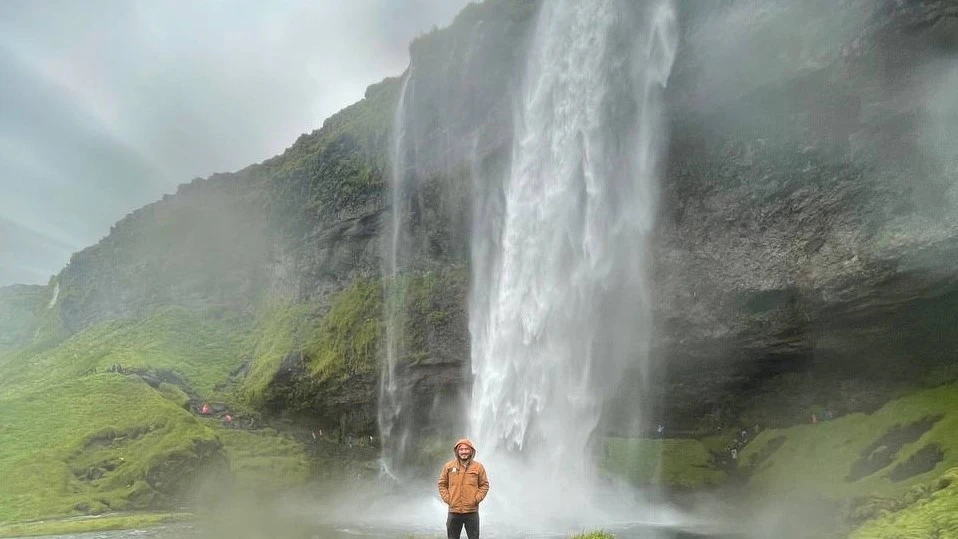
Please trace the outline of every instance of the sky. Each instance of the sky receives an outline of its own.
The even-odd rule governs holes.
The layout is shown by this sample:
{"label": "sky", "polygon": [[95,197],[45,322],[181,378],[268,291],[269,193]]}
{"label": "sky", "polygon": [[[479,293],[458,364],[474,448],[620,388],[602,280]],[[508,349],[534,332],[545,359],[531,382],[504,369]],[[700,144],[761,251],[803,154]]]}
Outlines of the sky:
{"label": "sky", "polygon": [[284,0],[267,2],[238,0],[5,0],[0,3],[0,287],[14,283],[43,284],[66,264],[71,253],[98,242],[118,219],[196,177],[237,170],[282,152],[301,134],[317,129],[325,118],[361,98],[367,85],[401,73],[408,63],[408,43],[416,36],[447,24],[469,0]]}

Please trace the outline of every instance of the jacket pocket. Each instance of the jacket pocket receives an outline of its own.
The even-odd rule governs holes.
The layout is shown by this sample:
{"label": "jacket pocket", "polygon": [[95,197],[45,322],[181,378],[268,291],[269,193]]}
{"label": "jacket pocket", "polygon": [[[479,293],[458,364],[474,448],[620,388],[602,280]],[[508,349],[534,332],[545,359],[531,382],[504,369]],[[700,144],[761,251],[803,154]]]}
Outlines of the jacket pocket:
{"label": "jacket pocket", "polygon": [[479,482],[479,476],[478,472],[468,472],[465,479],[466,484],[472,487],[478,488]]}

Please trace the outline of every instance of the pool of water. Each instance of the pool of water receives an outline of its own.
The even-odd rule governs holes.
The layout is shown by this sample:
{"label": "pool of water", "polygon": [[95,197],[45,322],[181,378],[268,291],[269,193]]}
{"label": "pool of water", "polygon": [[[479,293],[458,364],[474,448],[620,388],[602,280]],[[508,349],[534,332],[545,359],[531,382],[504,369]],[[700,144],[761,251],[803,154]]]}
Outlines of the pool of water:
{"label": "pool of water", "polygon": [[[338,527],[318,526],[313,530],[304,534],[302,529],[288,536],[284,531],[273,535],[264,535],[264,530],[258,530],[247,535],[235,530],[227,530],[218,525],[196,524],[178,524],[142,529],[107,531],[51,536],[46,535],[46,539],[210,539],[244,538],[257,539],[269,537],[273,539],[379,539],[394,538],[439,539],[445,537],[441,526],[425,527],[418,529],[392,531],[363,526],[342,526]],[[614,534],[617,539],[738,539],[742,536],[705,531],[636,525],[607,526],[603,529]],[[521,539],[557,539],[567,537],[571,534],[531,534],[527,532],[511,532],[507,530],[497,530],[494,525],[482,530],[482,537],[492,539],[516,538]],[[463,531],[462,538],[467,537]]]}

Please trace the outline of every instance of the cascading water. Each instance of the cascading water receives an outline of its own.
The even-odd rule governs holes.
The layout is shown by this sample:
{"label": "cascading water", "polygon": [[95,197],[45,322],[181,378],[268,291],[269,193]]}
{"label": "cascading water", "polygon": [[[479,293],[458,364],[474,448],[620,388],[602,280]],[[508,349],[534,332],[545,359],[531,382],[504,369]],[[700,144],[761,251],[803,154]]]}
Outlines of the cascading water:
{"label": "cascading water", "polygon": [[588,521],[594,501],[591,440],[599,419],[604,395],[613,388],[627,367],[646,360],[651,302],[647,277],[647,247],[654,220],[657,177],[664,141],[661,93],[669,76],[678,40],[673,6],[667,1],[641,3],[624,0],[557,0],[544,3],[539,14],[516,114],[512,169],[502,188],[501,212],[479,207],[474,232],[470,324],[474,381],[471,408],[471,434],[477,439],[480,460],[486,461],[500,505],[491,507],[503,520],[548,522],[576,526]]}
{"label": "cascading water", "polygon": [[391,184],[390,203],[392,209],[388,237],[387,255],[383,260],[383,271],[385,286],[385,340],[386,364],[381,376],[378,413],[377,417],[382,449],[381,458],[382,470],[386,475],[393,476],[398,464],[402,460],[408,435],[400,423],[403,404],[398,385],[396,368],[401,357],[401,341],[403,301],[402,295],[403,287],[398,284],[400,277],[403,254],[407,241],[404,234],[404,216],[408,213],[403,204],[407,173],[405,145],[406,129],[405,114],[406,94],[411,78],[411,69],[403,79],[394,117],[390,163]]}

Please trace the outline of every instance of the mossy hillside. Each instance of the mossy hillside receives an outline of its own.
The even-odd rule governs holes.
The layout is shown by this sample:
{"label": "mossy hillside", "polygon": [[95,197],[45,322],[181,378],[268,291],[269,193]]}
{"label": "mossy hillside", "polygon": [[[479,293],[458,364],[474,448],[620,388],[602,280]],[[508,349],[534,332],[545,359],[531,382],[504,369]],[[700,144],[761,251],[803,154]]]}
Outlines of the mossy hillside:
{"label": "mossy hillside", "polygon": [[0,525],[0,537],[56,536],[81,533],[149,527],[187,520],[191,516],[186,514],[158,512],[130,512],[125,514],[68,517],[59,519],[7,524]]}
{"label": "mossy hillside", "polygon": [[343,378],[359,374],[369,373],[375,370],[383,333],[382,311],[383,307],[383,291],[381,281],[369,278],[359,278],[332,299],[329,311],[322,318],[312,338],[307,341],[304,348],[308,374],[314,381],[322,381],[334,378]]}
{"label": "mossy hillside", "polygon": [[[243,383],[243,396],[266,414],[283,414],[308,424],[310,428],[323,428],[341,434],[374,434],[378,371],[384,352],[386,329],[384,310],[398,312],[396,323],[402,325],[399,361],[412,365],[424,362],[449,362],[463,357],[468,345],[464,309],[467,284],[464,268],[453,266],[429,271],[404,274],[395,280],[386,280],[386,292],[382,279],[360,276],[332,296],[325,311],[315,304],[274,308],[257,323],[257,339],[248,377]],[[389,299],[400,301],[399,306],[385,307],[386,294],[396,294]]]}
{"label": "mossy hillside", "polygon": [[[302,352],[309,377],[314,381],[346,378],[358,374],[375,372],[385,333],[383,280],[361,276],[331,298],[329,308],[323,316],[316,315],[317,306],[307,305],[278,305],[267,309],[256,325],[252,338],[253,360],[243,388],[254,395],[264,390],[285,358],[291,353]],[[397,295],[403,327],[400,348],[406,351],[405,360],[416,361],[428,354],[430,344],[438,338],[436,332],[451,323],[454,317],[462,314],[467,286],[466,271],[460,267],[452,267],[427,272],[404,275],[388,283],[388,293]]]}
{"label": "mossy hillside", "polygon": [[622,478],[636,485],[658,485],[683,489],[697,489],[720,485],[725,481],[727,473],[713,466],[709,452],[700,441],[688,439],[605,438],[604,443],[604,456],[603,467],[608,473]]}
{"label": "mossy hillside", "polygon": [[953,537],[958,531],[958,468],[952,468],[930,483],[914,487],[898,499],[886,500],[881,506],[877,518],[867,522],[860,528],[850,535],[852,539],[923,539],[937,537]]}
{"label": "mossy hillside", "polygon": [[269,203],[266,215],[271,228],[280,231],[297,243],[320,223],[332,223],[345,218],[358,217],[380,209],[384,206],[386,158],[393,116],[401,85],[400,78],[389,78],[368,88],[363,99],[328,118],[320,129],[301,136],[282,154],[255,166],[256,176],[264,178],[268,188]]}
{"label": "mossy hillside", "polygon": [[251,351],[250,367],[240,389],[244,400],[254,406],[261,406],[266,399],[266,391],[283,361],[289,354],[301,352],[303,345],[303,339],[309,335],[310,325],[314,323],[314,307],[306,304],[293,304],[282,302],[272,302],[261,308],[249,339],[247,349]]}
{"label": "mossy hillside", "polygon": [[0,478],[0,522],[76,513],[94,513],[152,507],[169,503],[186,483],[222,458],[219,442],[212,431],[200,423],[188,412],[134,376],[117,373],[101,373],[42,387],[31,392],[5,393],[0,399]]}
{"label": "mossy hillside", "polygon": [[215,431],[228,457],[230,469],[234,478],[233,487],[249,491],[255,491],[260,493],[273,492],[304,484],[309,477],[310,464],[303,444],[270,428],[251,430],[228,429],[216,425]]}
{"label": "mossy hillside", "polygon": [[[781,429],[766,429],[740,453],[739,470],[749,475],[749,491],[756,496],[781,495],[794,495],[828,499],[842,502],[865,496],[896,497],[913,487],[932,480],[949,468],[958,466],[958,386],[952,384],[933,389],[924,390],[887,403],[872,414],[852,414],[827,421]],[[928,470],[915,466],[916,456],[928,453],[928,448],[936,446],[940,451],[941,461]],[[931,426],[896,444],[878,445],[891,434],[907,432],[908,426],[922,423]],[[861,471],[863,461],[879,463]]]}
{"label": "mossy hillside", "polygon": [[[225,383],[247,356],[245,325],[178,307],[161,308],[145,319],[103,322],[76,334],[56,347],[35,352],[23,349],[6,354],[0,364],[0,471],[0,521],[20,520],[46,516],[162,507],[171,502],[205,472],[233,471],[233,479],[243,485],[293,485],[301,483],[308,469],[301,445],[268,429],[251,432],[222,429],[216,419],[197,419],[185,409],[191,397],[228,399],[232,393]],[[156,383],[155,373],[168,373],[167,380]],[[122,372],[112,372],[113,365],[120,365]]]}
{"label": "mossy hillside", "polygon": [[347,139],[354,141],[356,145],[362,148],[361,158],[372,166],[383,166],[388,142],[392,127],[393,116],[401,87],[401,78],[391,77],[368,87],[362,100],[347,107],[327,118],[320,129],[300,136],[293,145],[282,154],[266,161],[262,164],[269,172],[276,173],[287,172],[306,167],[310,161],[332,144]]}
{"label": "mossy hillside", "polygon": [[464,314],[465,299],[468,283],[465,269],[459,265],[425,272],[405,274],[385,282],[375,279],[359,279],[334,297],[330,310],[322,319],[313,339],[308,342],[304,350],[311,376],[316,380],[324,380],[334,376],[347,377],[354,374],[369,373],[375,370],[385,334],[384,303],[388,301],[390,313],[402,326],[398,346],[402,361],[417,362],[429,356],[440,345],[446,329]]}
{"label": "mossy hillside", "polygon": [[216,387],[228,380],[230,372],[243,363],[244,339],[243,322],[207,319],[203,314],[180,307],[165,307],[142,319],[126,319],[100,323],[80,332],[53,348],[34,353],[21,351],[0,363],[0,390],[20,393],[37,390],[86,375],[107,370],[115,364],[127,371],[166,370],[180,375],[196,393],[208,398],[217,394]]}

